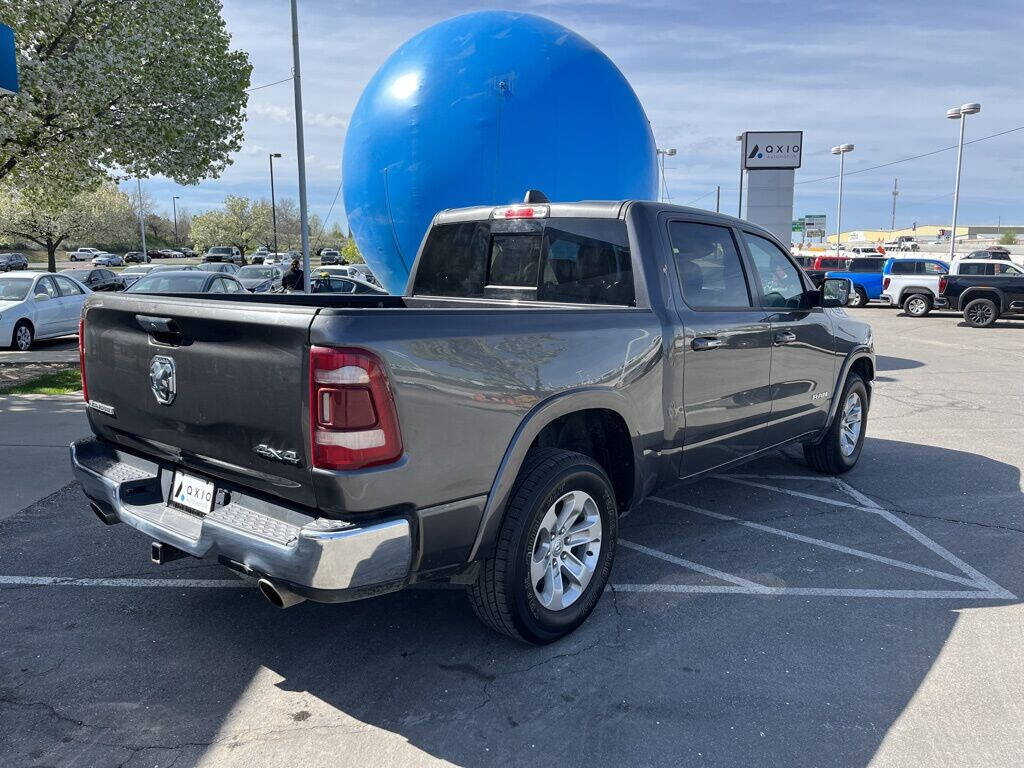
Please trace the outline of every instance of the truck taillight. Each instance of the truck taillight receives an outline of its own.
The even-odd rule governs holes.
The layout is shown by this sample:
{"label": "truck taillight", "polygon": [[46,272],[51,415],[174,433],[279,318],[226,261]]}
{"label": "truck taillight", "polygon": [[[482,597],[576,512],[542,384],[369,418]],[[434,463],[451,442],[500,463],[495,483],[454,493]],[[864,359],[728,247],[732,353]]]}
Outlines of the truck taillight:
{"label": "truck taillight", "polygon": [[883,290],[887,290],[889,287],[891,281],[891,277],[885,277],[883,280]]}
{"label": "truck taillight", "polygon": [[946,288],[947,282],[948,282],[947,277],[944,275],[940,277],[938,283],[938,289],[939,293],[944,293]]}
{"label": "truck taillight", "polygon": [[78,326],[79,344],[80,375],[82,383],[83,397],[87,403],[89,400],[86,372],[85,357],[85,343],[84,339],[85,327],[85,317],[84,313],[80,317]]}
{"label": "truck taillight", "polygon": [[334,470],[352,470],[396,461],[402,455],[403,447],[395,404],[382,362],[369,352],[358,349],[313,346],[310,352],[310,411],[311,457],[313,467]]}

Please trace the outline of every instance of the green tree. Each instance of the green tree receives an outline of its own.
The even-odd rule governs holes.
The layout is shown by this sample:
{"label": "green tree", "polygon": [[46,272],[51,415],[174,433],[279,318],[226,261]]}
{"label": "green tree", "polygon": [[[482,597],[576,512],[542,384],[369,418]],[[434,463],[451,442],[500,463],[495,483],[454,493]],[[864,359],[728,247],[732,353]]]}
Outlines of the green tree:
{"label": "green tree", "polygon": [[1015,230],[1009,229],[1000,236],[999,240],[999,244],[1004,245],[1015,245],[1017,241],[1017,234]]}
{"label": "green tree", "polygon": [[95,198],[101,191],[80,194],[66,200],[57,198],[47,190],[40,191],[36,189],[8,195],[0,195],[0,236],[10,236],[32,242],[46,249],[48,258],[48,271],[56,272],[56,251],[69,238],[80,236],[95,226],[95,218],[99,205]]}
{"label": "green tree", "polygon": [[349,238],[342,247],[341,251],[341,255],[349,264],[366,263],[358,247],[355,242],[354,238]]}
{"label": "green tree", "polygon": [[269,205],[264,201],[253,201],[247,197],[229,195],[225,199],[223,209],[215,209],[192,217],[190,234],[198,249],[204,250],[212,246],[235,246],[244,254],[265,241]]}

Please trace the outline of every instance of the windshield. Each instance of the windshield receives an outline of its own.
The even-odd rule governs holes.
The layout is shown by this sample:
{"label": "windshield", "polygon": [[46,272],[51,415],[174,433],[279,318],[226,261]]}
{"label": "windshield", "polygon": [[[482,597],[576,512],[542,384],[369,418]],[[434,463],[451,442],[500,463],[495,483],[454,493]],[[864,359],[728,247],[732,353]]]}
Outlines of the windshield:
{"label": "windshield", "polygon": [[75,269],[70,270],[62,270],[61,273],[72,277],[80,281],[84,282],[85,278],[87,277],[91,270]]}
{"label": "windshield", "polygon": [[132,266],[134,267],[129,267],[123,270],[121,274],[144,274],[150,271],[151,267],[145,266]]}
{"label": "windshield", "polygon": [[232,249],[229,247],[214,247],[209,250],[209,254],[225,255],[229,255],[232,253]]}
{"label": "windshield", "polygon": [[32,278],[6,278],[0,277],[0,300],[7,301],[19,301],[25,299],[30,289],[32,282]]}
{"label": "windshield", "polygon": [[197,271],[193,273],[165,273],[151,274],[138,280],[126,291],[140,293],[150,293],[201,292],[203,285],[207,278],[207,274]]}
{"label": "windshield", "polygon": [[270,279],[274,277],[275,269],[256,266],[247,266],[238,270],[234,275],[240,279]]}

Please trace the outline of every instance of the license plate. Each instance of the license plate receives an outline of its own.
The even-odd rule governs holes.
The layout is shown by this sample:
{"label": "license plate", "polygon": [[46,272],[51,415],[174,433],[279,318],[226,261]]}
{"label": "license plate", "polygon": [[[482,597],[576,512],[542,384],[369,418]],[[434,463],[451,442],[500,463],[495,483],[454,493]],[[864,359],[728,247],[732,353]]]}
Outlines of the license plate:
{"label": "license plate", "polygon": [[215,495],[215,483],[185,473],[177,470],[173,476],[171,490],[170,501],[204,515],[212,511]]}

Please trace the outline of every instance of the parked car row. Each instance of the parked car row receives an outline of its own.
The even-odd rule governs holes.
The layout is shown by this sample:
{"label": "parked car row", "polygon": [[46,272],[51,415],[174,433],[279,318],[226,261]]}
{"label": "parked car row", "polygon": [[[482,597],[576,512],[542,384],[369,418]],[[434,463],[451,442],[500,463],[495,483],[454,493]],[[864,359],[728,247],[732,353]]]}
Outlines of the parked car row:
{"label": "parked car row", "polygon": [[880,300],[889,305],[901,308],[908,316],[923,317],[934,309],[946,309],[962,312],[966,324],[975,327],[988,327],[1004,315],[1024,314],[1024,268],[1013,263],[1005,249],[994,248],[972,252],[949,263],[935,258],[854,257],[846,260],[842,269],[826,271],[826,277],[849,279],[853,287],[849,306],[863,306],[872,300]]}

